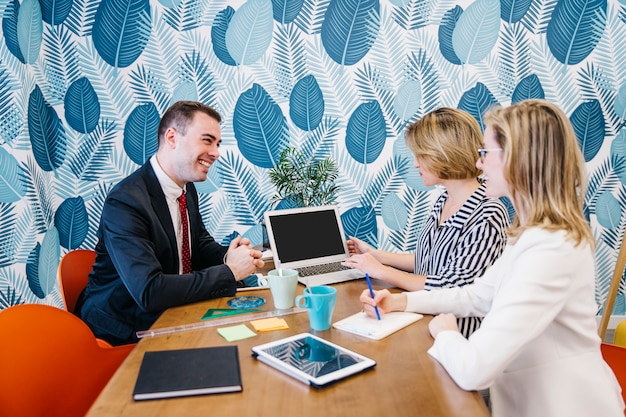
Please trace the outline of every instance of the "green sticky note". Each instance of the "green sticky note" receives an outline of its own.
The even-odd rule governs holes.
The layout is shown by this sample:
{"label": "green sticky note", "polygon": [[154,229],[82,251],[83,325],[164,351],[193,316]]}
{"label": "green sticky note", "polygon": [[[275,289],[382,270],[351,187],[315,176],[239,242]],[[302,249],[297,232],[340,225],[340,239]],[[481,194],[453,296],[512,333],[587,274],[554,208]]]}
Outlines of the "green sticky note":
{"label": "green sticky note", "polygon": [[262,310],[258,309],[235,309],[230,308],[226,309],[209,309],[203,316],[200,320],[206,320],[210,319],[223,317],[240,314],[244,314],[252,312],[257,312]]}
{"label": "green sticky note", "polygon": [[242,324],[234,326],[226,327],[217,329],[218,333],[228,341],[230,342],[239,340],[251,337],[256,336],[256,333],[248,328],[245,324]]}

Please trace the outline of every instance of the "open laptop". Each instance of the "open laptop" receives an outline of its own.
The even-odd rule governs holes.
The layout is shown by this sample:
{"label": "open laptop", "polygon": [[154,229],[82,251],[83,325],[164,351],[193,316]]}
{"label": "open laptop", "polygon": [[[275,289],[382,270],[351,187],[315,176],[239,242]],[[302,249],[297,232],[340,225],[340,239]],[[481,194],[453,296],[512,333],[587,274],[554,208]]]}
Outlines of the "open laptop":
{"label": "open laptop", "polygon": [[349,254],[338,207],[333,205],[267,211],[264,216],[270,244],[276,268],[295,269],[299,271],[299,282],[311,286],[332,284],[365,277],[363,273],[358,270],[340,266],[341,261],[349,258]]}

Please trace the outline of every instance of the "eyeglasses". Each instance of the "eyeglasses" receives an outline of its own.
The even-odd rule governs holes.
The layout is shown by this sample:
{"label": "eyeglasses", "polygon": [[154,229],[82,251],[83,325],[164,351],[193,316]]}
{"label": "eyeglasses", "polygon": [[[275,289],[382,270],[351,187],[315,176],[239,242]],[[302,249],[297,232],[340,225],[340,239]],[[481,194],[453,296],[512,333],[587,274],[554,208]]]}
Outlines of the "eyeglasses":
{"label": "eyeglasses", "polygon": [[484,162],[488,152],[501,152],[504,150],[501,148],[478,148],[477,150],[479,154],[482,163],[483,162]]}

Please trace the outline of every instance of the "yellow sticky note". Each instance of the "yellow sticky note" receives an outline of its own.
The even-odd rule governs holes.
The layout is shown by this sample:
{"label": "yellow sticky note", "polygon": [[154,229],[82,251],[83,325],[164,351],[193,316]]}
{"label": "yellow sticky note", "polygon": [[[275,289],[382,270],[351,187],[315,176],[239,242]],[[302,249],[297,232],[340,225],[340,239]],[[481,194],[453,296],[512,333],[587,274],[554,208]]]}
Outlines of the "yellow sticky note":
{"label": "yellow sticky note", "polygon": [[251,321],[250,323],[256,331],[260,332],[278,330],[288,329],[289,328],[287,324],[284,319],[275,317],[271,318],[264,319]]}
{"label": "yellow sticky note", "polygon": [[243,324],[234,326],[229,327],[219,328],[218,327],[217,332],[229,342],[243,339],[251,337],[256,336],[256,333],[255,333]]}

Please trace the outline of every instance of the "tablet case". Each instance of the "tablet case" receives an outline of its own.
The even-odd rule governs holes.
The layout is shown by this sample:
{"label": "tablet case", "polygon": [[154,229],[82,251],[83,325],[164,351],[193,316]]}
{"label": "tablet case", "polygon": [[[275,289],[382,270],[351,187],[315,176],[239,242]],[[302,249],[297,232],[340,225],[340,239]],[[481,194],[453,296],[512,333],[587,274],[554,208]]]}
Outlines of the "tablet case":
{"label": "tablet case", "polygon": [[392,312],[384,314],[380,320],[367,316],[365,312],[360,312],[334,323],[332,327],[376,340],[380,340],[401,329],[419,320],[423,317],[421,314],[408,312]]}
{"label": "tablet case", "polygon": [[223,346],[174,350],[152,351],[145,352],[139,372],[133,394],[134,400],[143,400],[242,391],[240,368],[237,345],[232,346]]}

